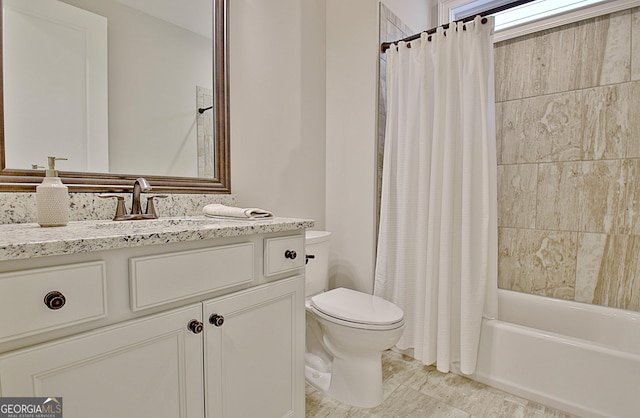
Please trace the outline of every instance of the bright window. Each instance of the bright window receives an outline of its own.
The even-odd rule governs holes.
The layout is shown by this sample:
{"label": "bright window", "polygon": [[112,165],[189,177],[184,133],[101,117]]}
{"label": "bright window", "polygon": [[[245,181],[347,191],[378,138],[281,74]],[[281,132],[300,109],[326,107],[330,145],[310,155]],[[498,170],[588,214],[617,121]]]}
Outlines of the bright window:
{"label": "bright window", "polygon": [[[604,2],[604,0],[539,0],[500,12],[495,15],[495,32],[502,30],[529,22],[564,13],[572,10],[591,5]],[[496,7],[509,2],[510,1],[499,1],[477,0],[467,5],[453,9],[452,11],[456,20],[472,15],[478,12]]]}
{"label": "bright window", "polygon": [[[495,31],[494,40],[498,41],[581,20],[600,15],[611,13],[640,5],[640,0],[537,0],[495,14]],[[515,0],[439,0],[439,25],[477,14],[484,11],[508,4]]]}

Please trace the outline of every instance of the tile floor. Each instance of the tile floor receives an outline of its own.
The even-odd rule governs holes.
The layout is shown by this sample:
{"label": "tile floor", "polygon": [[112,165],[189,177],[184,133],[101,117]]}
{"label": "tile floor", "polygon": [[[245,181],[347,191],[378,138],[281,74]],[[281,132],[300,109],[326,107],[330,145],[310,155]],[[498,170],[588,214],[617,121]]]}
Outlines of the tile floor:
{"label": "tile floor", "polygon": [[345,406],[326,396],[308,384],[306,386],[306,417],[392,418],[461,417],[481,418],[487,417],[543,417],[566,418],[574,416],[501,391],[452,373],[444,374],[437,371],[434,366],[425,366],[410,357],[391,351],[386,351],[383,356],[384,402],[376,408],[368,409]]}

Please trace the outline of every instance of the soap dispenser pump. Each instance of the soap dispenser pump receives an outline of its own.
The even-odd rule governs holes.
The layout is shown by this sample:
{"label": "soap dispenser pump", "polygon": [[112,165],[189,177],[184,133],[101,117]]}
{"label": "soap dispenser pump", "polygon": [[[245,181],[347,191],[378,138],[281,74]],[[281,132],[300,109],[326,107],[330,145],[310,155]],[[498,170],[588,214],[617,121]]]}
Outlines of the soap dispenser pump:
{"label": "soap dispenser pump", "polygon": [[68,190],[68,187],[64,185],[58,176],[58,172],[55,168],[55,160],[67,160],[67,158],[51,157],[48,158],[48,168],[45,173],[45,177],[40,185],[36,187],[37,214],[38,222],[42,227],[64,226],[68,224],[70,202]]}

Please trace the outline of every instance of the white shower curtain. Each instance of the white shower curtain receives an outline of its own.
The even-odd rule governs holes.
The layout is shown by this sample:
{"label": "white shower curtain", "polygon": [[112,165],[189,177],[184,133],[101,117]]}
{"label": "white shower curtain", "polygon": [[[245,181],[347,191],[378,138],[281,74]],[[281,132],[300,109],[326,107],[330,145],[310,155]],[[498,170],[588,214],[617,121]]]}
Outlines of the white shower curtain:
{"label": "white shower curtain", "polygon": [[387,107],[380,223],[374,293],[399,305],[405,313],[406,328],[396,347],[403,349],[413,348],[414,357],[428,364],[436,363],[438,370],[448,372],[451,364],[459,363],[461,373],[470,374],[475,370],[482,316],[495,317],[497,300],[497,198],[493,48],[492,38],[493,17],[484,24],[477,18],[465,25],[453,24],[445,31],[440,27],[429,42],[426,34],[409,46],[403,42],[387,51]]}

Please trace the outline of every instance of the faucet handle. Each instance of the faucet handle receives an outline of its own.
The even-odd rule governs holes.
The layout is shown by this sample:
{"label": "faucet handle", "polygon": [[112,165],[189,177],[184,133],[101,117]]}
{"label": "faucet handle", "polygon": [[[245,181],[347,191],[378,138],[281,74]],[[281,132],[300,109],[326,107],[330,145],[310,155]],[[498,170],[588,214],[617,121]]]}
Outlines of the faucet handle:
{"label": "faucet handle", "polygon": [[147,199],[146,215],[150,215],[151,218],[155,219],[159,218],[158,217],[157,211],[155,207],[154,198],[166,198],[169,196],[166,194],[159,194],[161,195],[156,195],[148,196]]}
{"label": "faucet handle", "polygon": [[112,194],[99,194],[98,197],[103,198],[116,198],[117,202],[116,213],[113,219],[114,220],[119,220],[123,219],[126,215],[126,210],[124,202],[124,197],[120,195]]}

